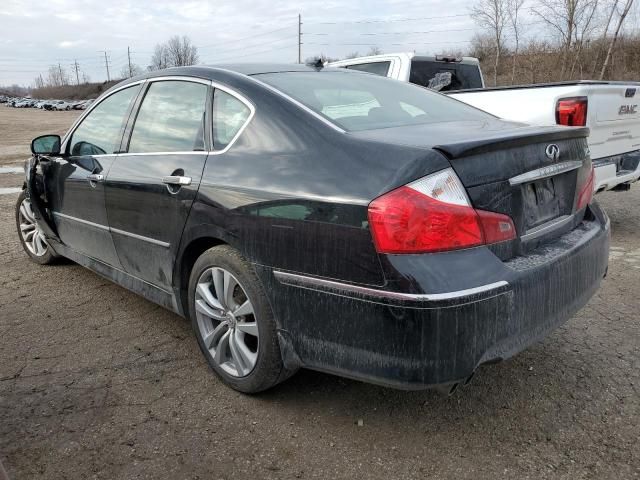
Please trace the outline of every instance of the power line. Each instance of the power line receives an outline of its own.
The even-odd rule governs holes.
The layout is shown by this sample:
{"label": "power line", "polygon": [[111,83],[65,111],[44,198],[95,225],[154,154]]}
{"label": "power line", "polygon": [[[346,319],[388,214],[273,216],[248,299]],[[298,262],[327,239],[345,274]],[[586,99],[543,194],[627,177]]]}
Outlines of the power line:
{"label": "power line", "polygon": [[230,43],[236,43],[243,40],[252,39],[261,36],[267,35],[269,34],[291,29],[293,27],[289,26],[269,31],[264,32],[249,36],[237,39],[214,43],[197,47],[198,49],[202,49],[207,48],[218,46]]}

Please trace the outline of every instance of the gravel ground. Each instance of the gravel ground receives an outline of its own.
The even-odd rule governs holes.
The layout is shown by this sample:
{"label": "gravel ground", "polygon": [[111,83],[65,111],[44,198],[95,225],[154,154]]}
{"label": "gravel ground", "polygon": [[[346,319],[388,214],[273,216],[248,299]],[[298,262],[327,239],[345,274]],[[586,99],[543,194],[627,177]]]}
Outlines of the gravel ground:
{"label": "gravel ground", "polygon": [[[228,389],[209,370],[186,321],[72,263],[42,268],[30,262],[20,247],[14,223],[15,194],[0,196],[0,457],[11,479],[62,479],[345,478],[388,479],[392,478],[621,479],[640,478],[640,339],[637,313],[640,307],[640,186],[627,193],[606,193],[597,197],[612,219],[613,233],[610,270],[600,291],[584,309],[555,333],[510,361],[480,368],[472,383],[447,399],[433,392],[401,392],[304,370],[272,391],[251,398]],[[61,129],[73,119],[69,114],[18,110],[26,119],[57,118]],[[13,165],[25,154],[1,157],[8,133],[0,128],[0,158]],[[21,175],[0,174],[0,186],[20,186]],[[0,126],[17,124],[4,118],[5,109],[0,106]],[[42,125],[24,138],[48,132]]]}

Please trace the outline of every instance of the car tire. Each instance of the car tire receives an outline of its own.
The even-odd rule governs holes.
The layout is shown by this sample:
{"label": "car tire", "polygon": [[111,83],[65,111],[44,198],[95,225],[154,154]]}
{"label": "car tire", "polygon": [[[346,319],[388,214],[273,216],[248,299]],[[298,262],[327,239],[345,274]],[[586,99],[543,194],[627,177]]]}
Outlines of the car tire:
{"label": "car tire", "polygon": [[37,226],[26,192],[23,190],[20,194],[17,201],[15,210],[16,226],[20,242],[24,250],[32,261],[41,265],[48,265],[56,262],[59,257],[47,243],[42,233]]}
{"label": "car tire", "polygon": [[[200,348],[210,366],[223,381],[232,388],[243,393],[256,393],[269,389],[292,374],[284,369],[279,346],[275,319],[262,285],[253,267],[238,251],[227,245],[220,245],[207,250],[196,261],[190,275],[188,295],[190,320]],[[232,313],[240,311],[239,306],[250,302],[251,314],[234,317]],[[230,284],[229,296],[225,295]],[[249,311],[247,306],[243,311]],[[225,293],[218,295],[218,291]]]}

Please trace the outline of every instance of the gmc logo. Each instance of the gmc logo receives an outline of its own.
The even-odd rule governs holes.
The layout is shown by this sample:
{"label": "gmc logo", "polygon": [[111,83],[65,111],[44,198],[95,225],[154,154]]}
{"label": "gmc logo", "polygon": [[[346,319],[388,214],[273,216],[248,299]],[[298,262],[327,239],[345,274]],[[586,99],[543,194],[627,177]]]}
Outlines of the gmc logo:
{"label": "gmc logo", "polygon": [[621,105],[619,109],[619,115],[632,114],[636,114],[638,105]]}

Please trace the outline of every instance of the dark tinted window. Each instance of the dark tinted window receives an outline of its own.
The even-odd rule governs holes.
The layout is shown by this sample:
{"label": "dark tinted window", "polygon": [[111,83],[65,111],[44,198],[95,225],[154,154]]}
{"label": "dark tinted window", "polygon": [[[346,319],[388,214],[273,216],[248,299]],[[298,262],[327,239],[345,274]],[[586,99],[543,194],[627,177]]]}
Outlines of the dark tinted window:
{"label": "dark tinted window", "polygon": [[122,129],[126,120],[125,116],[131,103],[141,88],[139,84],[114,93],[98,104],[85,118],[73,134],[70,145],[70,153],[75,156],[90,155],[112,154],[119,150],[122,133]]}
{"label": "dark tinted window", "polygon": [[260,74],[258,78],[294,98],[346,130],[364,130],[441,122],[486,119],[493,118],[488,114],[448,97],[414,85],[372,75],[366,75],[337,70],[331,71],[325,70],[320,72],[295,72]]}
{"label": "dark tinted window", "polygon": [[250,116],[250,110],[245,104],[235,97],[217,88],[214,93],[213,114],[213,129],[214,149],[219,150],[224,149],[233,139],[240,130]]}
{"label": "dark tinted window", "polygon": [[382,76],[387,76],[390,65],[389,61],[385,62],[380,62],[366,63],[346,66],[347,69],[362,71]]}
{"label": "dark tinted window", "polygon": [[445,86],[438,91],[456,90],[478,88],[482,88],[482,82],[480,74],[479,66],[468,64],[441,62],[426,60],[416,60],[412,60],[409,82],[429,88],[429,82],[436,77],[437,74],[447,73],[451,73],[451,81],[450,85]]}
{"label": "dark tinted window", "polygon": [[135,122],[129,146],[129,153],[167,152],[204,150],[204,140],[205,108],[208,88],[205,84],[183,81],[158,81],[151,84],[145,96]]}

